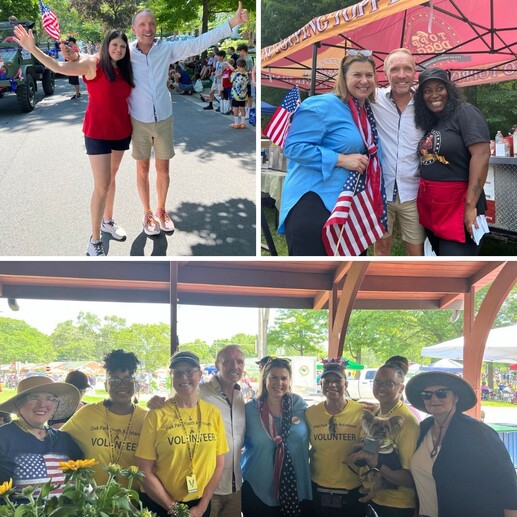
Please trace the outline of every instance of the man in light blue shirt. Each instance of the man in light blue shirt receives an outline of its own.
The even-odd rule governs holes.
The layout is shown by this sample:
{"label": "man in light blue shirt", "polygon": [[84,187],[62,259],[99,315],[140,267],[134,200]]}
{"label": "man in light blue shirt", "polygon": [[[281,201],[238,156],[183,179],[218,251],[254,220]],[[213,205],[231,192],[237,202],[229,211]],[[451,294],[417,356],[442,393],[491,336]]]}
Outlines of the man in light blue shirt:
{"label": "man in light blue shirt", "polygon": [[415,80],[416,66],[414,58],[406,48],[392,50],[384,62],[384,69],[390,85],[386,88],[378,88],[376,92],[376,102],[371,105],[374,112],[383,152],[382,166],[388,204],[388,230],[386,235],[374,244],[375,255],[385,256],[390,255],[392,233],[395,220],[398,219],[402,238],[405,242],[406,254],[410,256],[423,256],[424,229],[420,224],[416,204],[419,181],[418,173],[419,161],[417,153],[417,146],[424,133],[416,126],[414,117],[413,86]]}
{"label": "man in light blue shirt", "polygon": [[[248,21],[248,14],[239,0],[237,12],[229,21],[194,39],[173,42],[154,38],[156,34],[156,19],[152,10],[144,9],[138,12],[133,19],[132,29],[138,40],[130,44],[131,56],[135,86],[129,100],[129,105],[133,128],[132,156],[137,162],[137,187],[144,210],[143,230],[148,235],[156,235],[161,231],[170,232],[174,231],[174,225],[165,206],[170,181],[169,174],[169,163],[174,154],[172,128],[172,108],[170,94],[167,88],[167,77],[170,64],[200,53],[210,46],[231,35],[232,28]],[[149,177],[151,148],[154,148],[156,172],[157,210],[151,210]]]}

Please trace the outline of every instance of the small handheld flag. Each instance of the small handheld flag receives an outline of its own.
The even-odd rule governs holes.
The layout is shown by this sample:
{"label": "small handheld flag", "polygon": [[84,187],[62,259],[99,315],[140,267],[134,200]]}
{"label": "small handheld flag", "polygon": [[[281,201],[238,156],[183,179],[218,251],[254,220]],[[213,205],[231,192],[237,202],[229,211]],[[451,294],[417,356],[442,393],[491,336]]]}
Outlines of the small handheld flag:
{"label": "small handheld flag", "polygon": [[60,41],[60,32],[59,23],[57,17],[53,11],[49,7],[44,4],[42,0],[39,0],[40,11],[42,16],[43,27],[45,31],[49,36],[57,41]]}
{"label": "small handheld flag", "polygon": [[344,185],[343,189],[329,218],[322,229],[322,240],[328,256],[358,256],[372,244],[382,237],[385,232],[384,225],[375,213],[371,196],[367,188],[365,175],[351,171]]}
{"label": "small handheld flag", "polygon": [[281,147],[283,147],[286,135],[290,125],[290,119],[292,115],[297,109],[301,102],[299,91],[297,85],[288,92],[275,112],[264,130],[264,134],[270,138],[274,143]]}

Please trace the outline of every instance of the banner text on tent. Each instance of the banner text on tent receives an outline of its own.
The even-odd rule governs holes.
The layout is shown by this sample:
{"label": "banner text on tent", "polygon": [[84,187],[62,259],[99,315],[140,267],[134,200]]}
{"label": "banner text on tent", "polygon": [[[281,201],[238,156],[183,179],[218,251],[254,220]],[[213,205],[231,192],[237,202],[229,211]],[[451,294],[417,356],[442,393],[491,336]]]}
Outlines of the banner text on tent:
{"label": "banner text on tent", "polygon": [[295,45],[325,31],[329,28],[334,28],[379,11],[381,9],[397,4],[401,0],[363,0],[363,1],[338,11],[315,18],[293,34],[281,41],[262,50],[262,59],[268,59],[273,55],[282,52]]}

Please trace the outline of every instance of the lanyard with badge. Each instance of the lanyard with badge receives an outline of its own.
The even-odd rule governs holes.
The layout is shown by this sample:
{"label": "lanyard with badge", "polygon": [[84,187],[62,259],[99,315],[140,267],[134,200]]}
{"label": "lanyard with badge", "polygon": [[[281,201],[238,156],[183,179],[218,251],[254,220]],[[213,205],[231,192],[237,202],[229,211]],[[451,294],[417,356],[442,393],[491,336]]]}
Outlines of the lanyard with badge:
{"label": "lanyard with badge", "polygon": [[190,462],[191,470],[190,468],[191,475],[186,475],[186,482],[188,493],[195,493],[198,491],[196,475],[194,474],[193,459],[200,438],[201,424],[201,414],[199,400],[196,404],[197,408],[198,426],[197,435],[195,438],[193,447],[191,447],[191,440],[193,433],[189,436],[180,413],[175,396],[174,399],[174,406],[176,414],[186,438],[186,444]]}

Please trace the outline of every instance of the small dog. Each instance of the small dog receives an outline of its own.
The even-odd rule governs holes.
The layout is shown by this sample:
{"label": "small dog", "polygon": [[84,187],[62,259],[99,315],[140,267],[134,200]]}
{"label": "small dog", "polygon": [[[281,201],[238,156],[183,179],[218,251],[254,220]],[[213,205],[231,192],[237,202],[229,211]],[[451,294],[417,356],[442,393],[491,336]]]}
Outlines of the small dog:
{"label": "small dog", "polygon": [[[362,445],[355,448],[354,452],[362,451],[379,454],[379,463],[386,465],[393,470],[397,470],[402,468],[394,440],[396,436],[399,432],[404,421],[403,417],[397,416],[386,418],[374,415],[370,412],[365,410],[360,421],[365,434],[364,441]],[[381,488],[397,488],[388,481],[377,471],[370,469],[364,459],[355,461],[355,465],[361,468],[359,473],[361,476],[361,470],[368,478],[370,487],[366,496],[360,499],[361,502],[369,502]]]}

